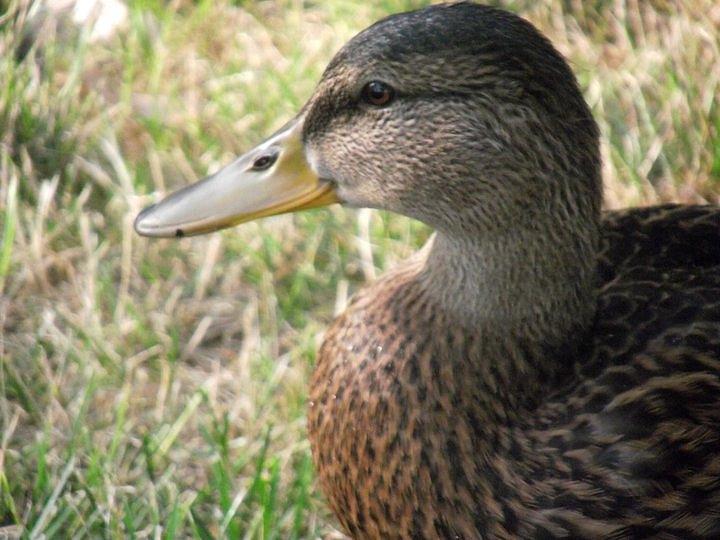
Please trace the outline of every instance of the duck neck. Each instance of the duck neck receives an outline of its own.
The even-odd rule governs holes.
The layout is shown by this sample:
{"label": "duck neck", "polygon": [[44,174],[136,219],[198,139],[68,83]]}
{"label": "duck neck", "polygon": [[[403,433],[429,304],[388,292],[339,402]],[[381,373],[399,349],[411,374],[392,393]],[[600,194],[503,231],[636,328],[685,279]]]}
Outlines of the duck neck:
{"label": "duck neck", "polygon": [[433,309],[444,317],[450,336],[448,343],[460,344],[463,349],[451,351],[449,356],[473,365],[473,375],[487,380],[471,382],[493,389],[487,397],[495,402],[506,400],[509,407],[534,404],[542,392],[547,392],[549,382],[563,380],[572,366],[569,359],[576,355],[595,314],[595,232],[593,224],[584,234],[570,233],[567,227],[555,227],[555,234],[549,234],[547,226],[509,227],[506,234],[449,235],[439,232],[430,240],[419,279]]}

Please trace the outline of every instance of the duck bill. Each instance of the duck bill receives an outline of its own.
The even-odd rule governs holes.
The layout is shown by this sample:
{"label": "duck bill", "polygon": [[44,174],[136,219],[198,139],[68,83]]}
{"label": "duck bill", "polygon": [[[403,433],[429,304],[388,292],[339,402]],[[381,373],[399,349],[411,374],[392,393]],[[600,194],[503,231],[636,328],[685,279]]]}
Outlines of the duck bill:
{"label": "duck bill", "polygon": [[145,209],[137,216],[134,226],[139,234],[152,237],[188,236],[208,233],[262,217],[324,206],[339,202],[332,185],[320,179],[306,160],[301,137],[302,121],[296,119],[265,141],[213,175],[173,193],[160,202]]}

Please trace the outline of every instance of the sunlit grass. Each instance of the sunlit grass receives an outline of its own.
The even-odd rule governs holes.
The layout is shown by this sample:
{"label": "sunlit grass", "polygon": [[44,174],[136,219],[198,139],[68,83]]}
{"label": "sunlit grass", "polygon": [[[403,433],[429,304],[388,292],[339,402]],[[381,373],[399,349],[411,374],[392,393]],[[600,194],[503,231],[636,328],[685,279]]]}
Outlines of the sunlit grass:
{"label": "sunlit grass", "polygon": [[[332,209],[272,218],[204,238],[148,241],[133,234],[131,221],[139,209],[164,193],[212,171],[280,126],[304,103],[330,57],[351,35],[383,15],[426,3],[392,0],[374,3],[346,0],[308,4],[290,0],[258,2],[165,2],[146,0],[129,3],[128,21],[107,41],[89,42],[89,33],[55,16],[34,23],[25,2],[10,3],[0,17],[0,433],[0,524],[30,537],[191,537],[306,538],[329,534],[335,529],[314,480],[304,423],[307,381],[324,328],[357,288],[416,249],[429,234],[425,226],[381,212]],[[677,2],[529,2],[504,1],[540,26],[572,63],[602,129],[607,205],[616,207],[672,200],[717,202],[720,191],[720,112],[718,108],[720,11],[712,0]]]}

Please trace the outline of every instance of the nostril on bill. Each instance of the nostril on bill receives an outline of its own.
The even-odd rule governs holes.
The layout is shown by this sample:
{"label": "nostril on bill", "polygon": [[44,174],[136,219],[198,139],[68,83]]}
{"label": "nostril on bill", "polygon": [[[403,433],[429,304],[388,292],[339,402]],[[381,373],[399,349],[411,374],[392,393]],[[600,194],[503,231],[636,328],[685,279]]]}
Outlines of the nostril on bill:
{"label": "nostril on bill", "polygon": [[262,155],[255,159],[252,166],[252,170],[257,171],[265,170],[274,164],[277,159],[278,155],[278,151],[274,151]]}

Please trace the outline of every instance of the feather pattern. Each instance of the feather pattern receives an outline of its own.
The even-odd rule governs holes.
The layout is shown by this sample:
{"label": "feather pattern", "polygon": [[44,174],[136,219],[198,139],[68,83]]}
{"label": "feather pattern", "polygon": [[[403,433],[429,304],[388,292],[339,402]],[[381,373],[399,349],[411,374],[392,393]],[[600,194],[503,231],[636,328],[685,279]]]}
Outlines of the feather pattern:
{"label": "feather pattern", "polygon": [[[343,526],[355,537],[460,538],[570,537],[597,538],[712,538],[720,535],[720,212],[716,207],[670,205],[606,213],[602,222],[597,315],[580,348],[545,350],[504,350],[502,365],[486,366],[483,337],[446,322],[417,284],[423,257],[415,258],[360,293],[327,334],[312,381],[309,429],[322,486]],[[541,355],[543,364],[566,365],[549,380],[532,364],[532,355]],[[538,387],[540,399],[522,400]],[[497,395],[514,394],[515,400],[489,398]],[[491,353],[497,358],[498,342]]]}

